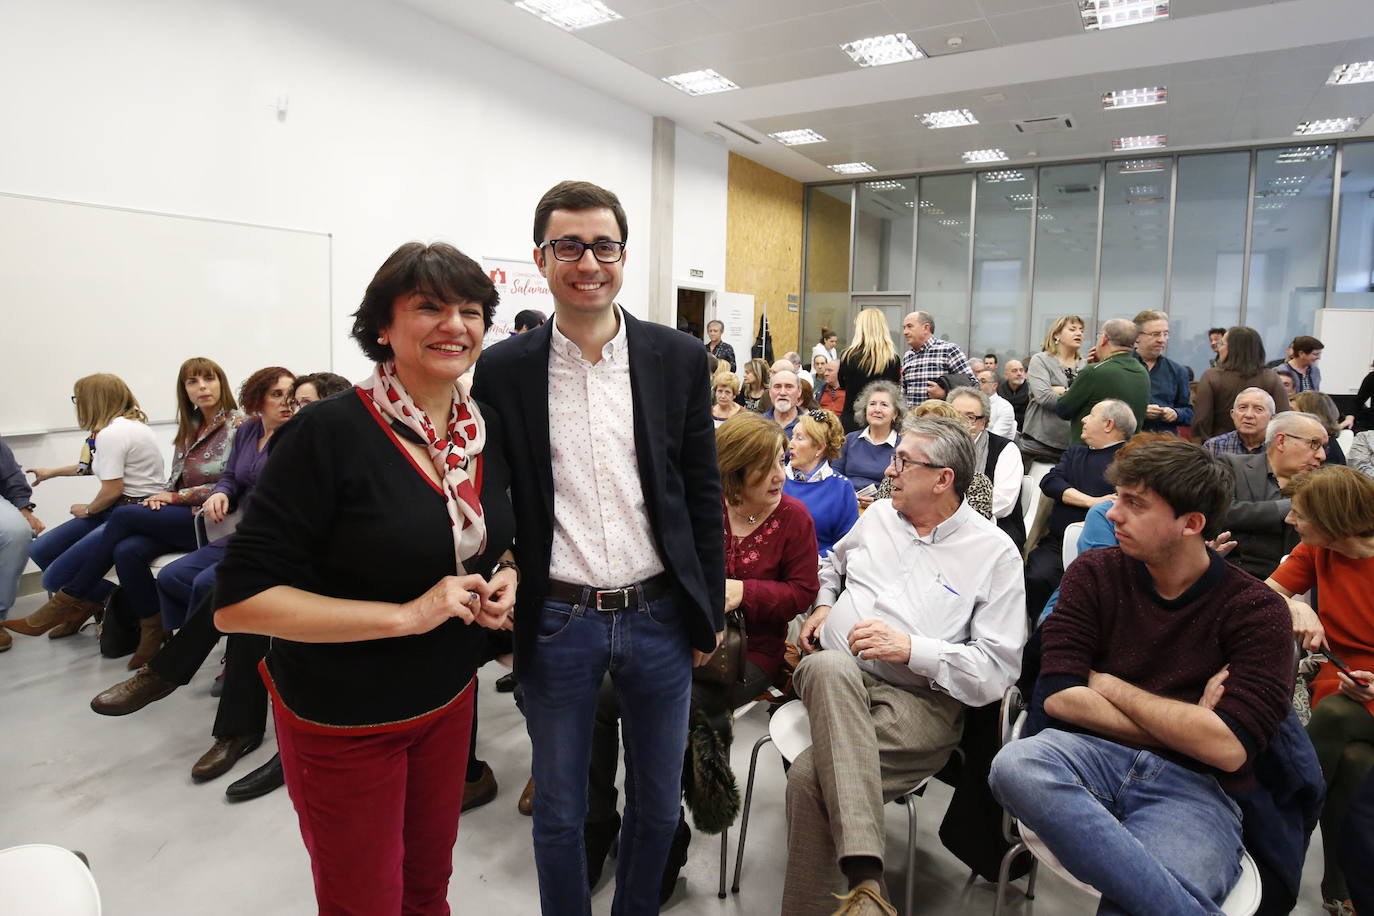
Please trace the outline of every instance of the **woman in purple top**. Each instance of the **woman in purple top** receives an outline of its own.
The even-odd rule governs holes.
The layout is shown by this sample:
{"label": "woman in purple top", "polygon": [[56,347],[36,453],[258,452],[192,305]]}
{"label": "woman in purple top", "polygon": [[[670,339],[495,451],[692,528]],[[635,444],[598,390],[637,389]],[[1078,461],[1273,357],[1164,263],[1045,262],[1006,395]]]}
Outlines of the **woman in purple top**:
{"label": "woman in purple top", "polygon": [[[209,523],[221,523],[232,511],[242,511],[268,457],[268,444],[274,432],[292,416],[291,397],[295,375],[283,367],[268,367],[253,373],[240,388],[239,401],[249,418],[237,429],[224,471],[202,506],[202,512]],[[222,557],[228,539],[226,535],[165,566],[156,578],[163,630],[179,629],[213,589],[215,567]]]}

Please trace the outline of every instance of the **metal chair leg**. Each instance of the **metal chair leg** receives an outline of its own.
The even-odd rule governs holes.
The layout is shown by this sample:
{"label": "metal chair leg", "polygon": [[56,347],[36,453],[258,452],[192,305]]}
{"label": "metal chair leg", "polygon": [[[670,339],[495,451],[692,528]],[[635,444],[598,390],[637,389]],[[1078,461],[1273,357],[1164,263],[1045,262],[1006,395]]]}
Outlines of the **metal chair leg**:
{"label": "metal chair leg", "polygon": [[723,900],[727,898],[726,887],[726,876],[728,865],[728,827],[721,830],[720,865],[720,871],[718,897]]}
{"label": "metal chair leg", "polygon": [[915,916],[915,900],[914,877],[916,858],[918,821],[917,816],[917,808],[918,796],[913,793],[905,796],[905,803],[907,808],[909,822],[907,856],[907,871],[904,904],[904,916]]}
{"label": "metal chair leg", "polygon": [[772,743],[771,735],[765,734],[756,741],[752,750],[744,805],[740,821],[741,827],[737,850],[737,856],[731,892],[738,893],[740,889],[740,879],[749,817],[755,781],[757,763],[759,752],[765,744]]}
{"label": "metal chair leg", "polygon": [[1039,861],[1033,857],[1028,873],[1028,884],[1026,896],[1028,900],[1034,900],[1034,895],[1035,885],[1038,874],[1038,869]]}
{"label": "metal chair leg", "polygon": [[[999,868],[997,887],[993,916],[1000,916],[1006,892],[1010,884],[1010,871],[1012,863],[1019,854],[1029,852],[1024,842],[1018,842],[1009,848],[1002,858]],[[1033,857],[1031,869],[1035,867]],[[1033,887],[1033,871],[1031,881]]]}

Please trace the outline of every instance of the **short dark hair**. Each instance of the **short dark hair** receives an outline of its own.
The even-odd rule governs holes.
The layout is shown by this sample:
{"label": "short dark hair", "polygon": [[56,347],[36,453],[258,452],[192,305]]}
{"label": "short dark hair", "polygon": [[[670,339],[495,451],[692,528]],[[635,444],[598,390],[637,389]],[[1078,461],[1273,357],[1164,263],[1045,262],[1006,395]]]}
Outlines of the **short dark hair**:
{"label": "short dark hair", "polygon": [[619,241],[623,243],[628,241],[628,227],[626,215],[616,195],[612,192],[586,181],[565,181],[556,185],[544,194],[536,206],[533,228],[533,241],[536,246],[542,245],[550,215],[556,210],[581,211],[604,208],[612,210],[621,234]]}
{"label": "short dark hair", "polygon": [[527,330],[542,326],[547,319],[545,314],[541,311],[536,309],[527,309],[519,311],[514,317],[513,326],[516,331]]}
{"label": "short dark hair", "polygon": [[1148,441],[1122,450],[1106,470],[1106,480],[1114,486],[1143,486],[1157,494],[1170,506],[1176,517],[1189,512],[1200,512],[1205,518],[1204,536],[1211,537],[1220,531],[1231,502],[1235,482],[1230,467],[1194,443],[1171,437],[1167,439]]}
{"label": "short dark hair", "polygon": [[1215,327],[1209,328],[1208,332],[1207,332],[1209,339],[1211,335],[1216,334],[1224,336],[1227,329],[1222,327]]}
{"label": "short dark hair", "polygon": [[394,356],[391,346],[377,342],[379,334],[392,323],[395,299],[418,291],[446,303],[465,301],[482,305],[484,328],[490,329],[499,296],[490,278],[480,265],[450,244],[440,242],[427,245],[417,242],[409,242],[402,245],[389,256],[371,280],[358,309],[353,314],[352,336],[369,359],[381,364]]}
{"label": "short dark hair", "polygon": [[1302,354],[1324,349],[1324,344],[1318,339],[1312,336],[1306,335],[1301,335],[1294,338],[1291,345],[1294,354]]}
{"label": "short dark hair", "polygon": [[320,400],[353,387],[353,383],[346,378],[333,372],[319,372],[300,376],[295,379],[292,388],[293,397],[302,385],[309,384],[314,387]]}
{"label": "short dark hair", "polygon": [[293,379],[291,390],[294,391],[294,373],[284,367],[274,366],[257,370],[243,382],[239,390],[239,402],[244,411],[251,413],[260,413],[267,394],[275,383],[284,375]]}

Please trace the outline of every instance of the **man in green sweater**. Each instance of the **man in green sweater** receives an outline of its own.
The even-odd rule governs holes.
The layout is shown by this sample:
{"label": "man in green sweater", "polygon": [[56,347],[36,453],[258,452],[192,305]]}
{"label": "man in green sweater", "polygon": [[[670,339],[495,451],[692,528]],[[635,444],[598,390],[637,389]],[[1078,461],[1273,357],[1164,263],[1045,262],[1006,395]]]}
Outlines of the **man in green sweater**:
{"label": "man in green sweater", "polygon": [[1103,323],[1099,340],[1094,350],[1095,360],[1080,371],[1068,390],[1062,394],[1055,409],[1060,417],[1072,421],[1070,445],[1081,445],[1082,420],[1098,402],[1107,399],[1117,399],[1125,402],[1136,416],[1138,428],[1143,428],[1150,397],[1150,377],[1143,365],[1133,356],[1138,330],[1134,322],[1123,318],[1115,318]]}

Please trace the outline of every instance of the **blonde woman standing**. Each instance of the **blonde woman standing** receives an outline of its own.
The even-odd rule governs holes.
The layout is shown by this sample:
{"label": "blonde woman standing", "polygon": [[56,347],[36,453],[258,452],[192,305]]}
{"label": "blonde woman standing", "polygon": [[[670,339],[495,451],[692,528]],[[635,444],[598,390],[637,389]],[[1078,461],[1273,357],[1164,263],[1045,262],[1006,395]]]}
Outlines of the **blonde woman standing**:
{"label": "blonde woman standing", "polygon": [[1082,317],[1071,315],[1058,318],[1051,327],[1042,344],[1042,351],[1033,355],[1027,362],[1027,381],[1030,393],[1020,440],[1022,451],[1040,460],[1056,462],[1069,445],[1070,422],[1057,416],[1055,408],[1060,397],[1070,385],[1084,363],[1078,354],[1083,342],[1085,325]]}
{"label": "blonde woman standing", "polygon": [[[852,344],[839,356],[838,387],[845,391],[861,392],[874,381],[883,380],[900,383],[900,359],[893,345],[891,336],[881,311],[877,309],[865,309],[856,316]],[[860,427],[849,411],[845,411],[842,420],[843,428],[846,433],[855,431]]]}

